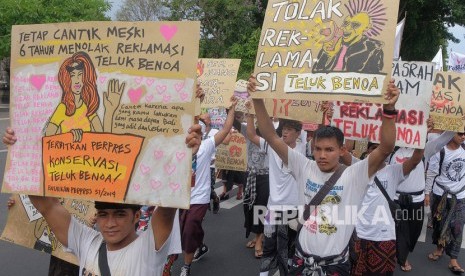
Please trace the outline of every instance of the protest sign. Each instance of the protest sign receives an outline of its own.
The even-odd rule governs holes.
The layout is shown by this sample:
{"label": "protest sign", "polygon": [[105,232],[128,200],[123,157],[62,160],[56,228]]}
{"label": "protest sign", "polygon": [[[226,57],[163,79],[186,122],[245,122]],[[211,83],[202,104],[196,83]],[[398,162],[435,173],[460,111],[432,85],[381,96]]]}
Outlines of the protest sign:
{"label": "protest sign", "polygon": [[235,87],[234,94],[238,101],[235,110],[236,112],[253,113],[255,113],[252,111],[248,111],[250,110],[246,107],[246,103],[249,97],[249,94],[247,90],[247,86],[248,82],[245,80],[238,80]]}
{"label": "protest sign", "polygon": [[434,121],[434,129],[445,130],[460,132],[464,132],[464,119],[465,97],[462,97],[462,92],[465,88],[465,76],[463,73],[451,72],[436,72],[433,85],[433,94],[431,100],[430,114]]}
{"label": "protest sign", "polygon": [[[434,64],[423,62],[394,62],[392,65],[392,75],[401,93],[395,107],[399,112],[396,121],[396,146],[415,148],[424,148],[426,141],[427,126],[426,122],[429,116],[429,104],[431,100],[431,93],[429,92],[433,84],[434,70]],[[363,140],[367,139],[372,142],[379,143],[380,139],[380,129],[382,118],[382,104],[336,102],[332,124],[342,130],[346,138],[356,140]]]}
{"label": "protest sign", "polygon": [[205,98],[201,103],[201,108],[226,107],[230,107],[230,102],[229,100],[234,93],[235,85],[241,59],[200,59],[197,64],[197,68],[198,82],[203,89],[205,94]]}
{"label": "protest sign", "polygon": [[189,127],[193,124],[195,109],[194,103],[199,34],[199,22],[80,22],[53,24],[12,26],[11,69],[11,123],[18,137],[17,143],[11,147],[8,157],[2,191],[7,192],[117,202],[138,203],[188,208],[190,195],[191,151],[184,143]]}
{"label": "protest sign", "polygon": [[212,109],[207,109],[208,114],[209,112],[211,122],[210,124],[212,129],[222,129],[226,120],[227,115],[226,110],[225,108],[210,108]]}
{"label": "protest sign", "polygon": [[349,0],[336,1],[330,0],[315,1],[299,0],[293,1],[269,0],[259,44],[254,73],[257,80],[257,92],[251,97],[258,98],[321,100],[331,100],[383,102],[382,94],[389,80],[393,51],[399,1]]}
{"label": "protest sign", "polygon": [[231,135],[231,139],[228,145],[222,144],[217,147],[216,154],[215,167],[218,169],[238,171],[247,171],[247,149],[246,140],[244,136],[239,133],[234,133]]}
{"label": "protest sign", "polygon": [[[2,240],[40,251],[46,252],[64,260],[78,265],[78,261],[74,254],[70,252],[59,242],[42,216],[31,203],[27,195],[19,194],[14,195],[15,204],[11,207],[9,211],[6,225],[1,236]],[[60,199],[61,203],[78,222],[91,226],[90,223],[95,214],[94,203],[89,201],[73,199]]]}
{"label": "protest sign", "polygon": [[274,117],[293,120],[310,122],[318,124],[322,123],[323,116],[323,112],[321,109],[321,102],[318,101],[304,100],[278,99],[265,99],[265,105],[269,115]]}

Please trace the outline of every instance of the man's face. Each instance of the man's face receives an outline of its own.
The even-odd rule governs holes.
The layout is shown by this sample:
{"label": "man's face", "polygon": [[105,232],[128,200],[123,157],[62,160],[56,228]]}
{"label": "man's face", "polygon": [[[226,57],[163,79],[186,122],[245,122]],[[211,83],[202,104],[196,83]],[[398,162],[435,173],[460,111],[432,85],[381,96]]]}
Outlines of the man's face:
{"label": "man's face", "polygon": [[323,172],[330,172],[334,171],[339,163],[339,159],[343,154],[343,148],[339,146],[336,137],[330,138],[324,138],[314,139],[314,149],[313,154],[319,168]]}
{"label": "man's face", "polygon": [[459,132],[457,133],[456,133],[453,139],[454,142],[458,145],[463,144],[461,143],[465,142],[465,132]]}
{"label": "man's face", "polygon": [[131,209],[102,209],[97,211],[97,224],[104,239],[107,244],[109,250],[117,250],[123,248],[133,241],[133,235],[135,235],[135,225],[138,221],[140,217],[140,211],[135,212]]}
{"label": "man's face", "polygon": [[207,128],[209,127],[211,123],[211,119],[209,114],[207,113],[203,113],[205,114],[202,114],[199,116],[201,120],[202,119],[205,124]]}
{"label": "man's face", "polygon": [[370,26],[370,17],[365,13],[359,13],[351,17],[349,16],[345,18],[342,26],[343,34],[343,41],[346,43],[352,44],[359,41],[362,37],[364,33]]}
{"label": "man's face", "polygon": [[283,126],[282,131],[282,138],[284,142],[288,145],[293,145],[297,140],[300,135],[300,132],[293,128],[288,126]]}

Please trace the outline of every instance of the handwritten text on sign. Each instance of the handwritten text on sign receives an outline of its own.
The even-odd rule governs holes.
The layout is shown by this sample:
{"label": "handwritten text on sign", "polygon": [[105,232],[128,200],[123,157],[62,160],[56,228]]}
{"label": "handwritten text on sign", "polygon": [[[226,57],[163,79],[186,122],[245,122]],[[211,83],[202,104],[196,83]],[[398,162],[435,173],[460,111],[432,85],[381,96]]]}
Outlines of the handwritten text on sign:
{"label": "handwritten text on sign", "polygon": [[205,93],[205,97],[200,106],[204,108],[223,107],[229,107],[229,98],[233,95],[238,71],[241,59],[199,59],[197,66],[198,80]]}
{"label": "handwritten text on sign", "polygon": [[[426,121],[429,115],[429,104],[431,97],[430,90],[432,86],[434,73],[434,66],[432,63],[420,62],[394,62],[392,69],[392,77],[396,80],[396,84],[399,88],[401,93],[397,102],[396,107],[399,111],[396,121],[397,131],[396,146],[416,148],[424,148],[426,137],[427,128]],[[382,108],[380,105],[364,104],[356,104],[337,102],[332,122],[333,125],[338,127],[343,131],[346,136],[356,140],[362,140],[367,139],[372,142],[379,142],[379,134],[382,117]]]}
{"label": "handwritten text on sign", "polygon": [[216,168],[220,169],[238,171],[247,171],[247,155],[246,142],[245,138],[242,134],[238,133],[234,133],[231,136],[230,144],[226,145],[222,144],[217,147],[216,157],[215,164]]}
{"label": "handwritten text on sign", "polygon": [[336,1],[332,0],[311,1],[305,0],[286,1],[280,0],[269,0],[257,54],[254,72],[256,76],[258,93],[251,95],[257,98],[292,99],[332,100],[382,102],[382,92],[389,81],[391,59],[393,51],[393,36],[395,29],[399,1],[347,0]]}
{"label": "handwritten text on sign", "polygon": [[461,96],[465,87],[465,75],[460,73],[452,72],[437,72],[433,86],[433,93],[431,101],[431,107],[430,112],[431,116],[434,120],[435,126],[436,129],[460,132],[464,132],[464,119],[465,97]]}
{"label": "handwritten text on sign", "polygon": [[81,198],[99,200],[123,201],[125,196],[135,161],[140,151],[143,140],[142,137],[130,135],[101,134],[85,133],[81,143],[74,143],[71,133],[54,136],[43,137],[43,161],[45,192],[45,196]]}

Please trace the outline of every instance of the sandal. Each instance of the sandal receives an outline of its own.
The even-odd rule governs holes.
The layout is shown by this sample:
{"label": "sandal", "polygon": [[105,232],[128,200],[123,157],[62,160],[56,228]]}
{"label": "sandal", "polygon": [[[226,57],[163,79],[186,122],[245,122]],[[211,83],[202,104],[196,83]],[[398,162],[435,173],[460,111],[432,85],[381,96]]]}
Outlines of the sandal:
{"label": "sandal", "polygon": [[451,272],[458,275],[463,274],[465,271],[465,270],[461,268],[461,267],[457,265],[452,265],[450,263],[448,267]]}
{"label": "sandal", "polygon": [[246,247],[249,248],[254,248],[256,243],[256,241],[255,240],[251,240],[247,242]]}
{"label": "sandal", "polygon": [[263,254],[263,250],[255,249],[255,258],[259,259],[262,258]]}
{"label": "sandal", "polygon": [[404,266],[400,266],[400,269],[404,272],[410,272],[412,270],[412,266],[408,263],[404,264]]}
{"label": "sandal", "polygon": [[438,261],[442,256],[442,254],[439,255],[434,253],[435,252],[431,253],[428,255],[428,259],[431,261]]}

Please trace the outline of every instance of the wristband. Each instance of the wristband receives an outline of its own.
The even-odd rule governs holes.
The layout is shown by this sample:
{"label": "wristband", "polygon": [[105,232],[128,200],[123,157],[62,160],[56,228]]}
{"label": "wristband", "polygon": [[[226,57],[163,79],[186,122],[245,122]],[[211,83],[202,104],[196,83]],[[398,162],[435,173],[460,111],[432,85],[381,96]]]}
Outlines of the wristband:
{"label": "wristband", "polygon": [[383,108],[383,114],[390,115],[396,115],[398,114],[398,110],[388,110]]}

